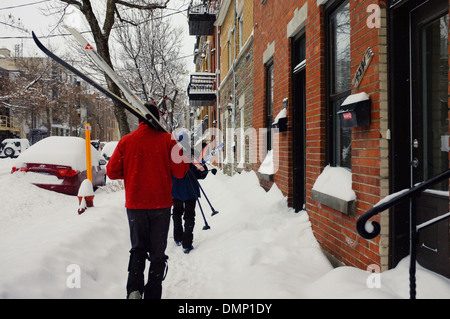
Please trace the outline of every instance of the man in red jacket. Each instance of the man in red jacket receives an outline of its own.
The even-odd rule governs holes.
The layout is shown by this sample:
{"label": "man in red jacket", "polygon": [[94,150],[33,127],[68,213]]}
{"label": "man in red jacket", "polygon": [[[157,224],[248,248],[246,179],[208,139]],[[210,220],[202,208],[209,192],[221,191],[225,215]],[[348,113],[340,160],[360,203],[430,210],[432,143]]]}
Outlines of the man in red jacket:
{"label": "man in red jacket", "polygon": [[[161,299],[162,285],[168,256],[164,255],[167,243],[171,207],[173,203],[171,194],[172,184],[171,175],[181,179],[188,172],[190,160],[186,157],[182,156],[180,148],[170,134],[158,131],[141,120],[138,129],[122,137],[117,146],[107,165],[107,174],[110,179],[123,179],[125,187],[125,205],[127,212],[130,230],[131,248],[128,268],[127,293],[127,298]],[[144,286],[144,274],[146,259],[150,261],[148,283]],[[155,117],[159,118],[159,112],[154,104],[147,103],[146,106]]]}

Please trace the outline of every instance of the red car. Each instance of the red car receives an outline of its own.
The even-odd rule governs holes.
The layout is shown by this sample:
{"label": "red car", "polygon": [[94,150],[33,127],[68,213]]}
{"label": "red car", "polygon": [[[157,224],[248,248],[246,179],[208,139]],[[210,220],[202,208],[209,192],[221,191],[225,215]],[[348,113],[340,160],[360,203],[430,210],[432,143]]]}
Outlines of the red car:
{"label": "red car", "polygon": [[[19,172],[25,172],[32,183],[39,187],[57,192],[70,195],[77,195],[81,183],[87,178],[86,163],[86,143],[84,139],[77,137],[70,137],[52,136],[44,139],[34,144],[24,152],[16,159],[15,164],[12,168],[12,173]],[[92,181],[94,190],[100,186],[106,185],[106,171],[104,167],[106,161],[102,159],[99,152],[91,145]]]}

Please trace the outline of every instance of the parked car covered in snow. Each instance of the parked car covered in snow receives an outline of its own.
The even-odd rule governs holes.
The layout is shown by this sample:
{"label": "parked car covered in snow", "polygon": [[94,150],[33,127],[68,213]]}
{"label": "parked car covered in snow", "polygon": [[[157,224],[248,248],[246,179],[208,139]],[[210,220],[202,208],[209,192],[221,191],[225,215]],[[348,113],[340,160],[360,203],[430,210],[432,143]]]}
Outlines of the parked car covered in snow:
{"label": "parked car covered in snow", "polygon": [[4,158],[9,157],[13,158],[17,157],[28,148],[30,147],[30,143],[29,143],[28,139],[22,139],[11,138],[7,139],[4,139],[0,145],[0,158]]}
{"label": "parked car covered in snow", "polygon": [[105,143],[101,151],[101,154],[105,160],[109,161],[109,160],[113,153],[118,143],[118,141],[113,141]]}
{"label": "parked car covered in snow", "polygon": [[[69,137],[54,136],[45,138],[31,146],[26,152],[21,154],[16,160],[12,168],[12,173],[19,172],[23,172],[30,178],[32,183],[39,187],[61,193],[72,195],[77,195],[81,183],[87,178],[86,161],[86,143],[84,139],[77,137]],[[102,165],[106,164],[105,160],[100,157],[100,153],[91,145],[92,183],[94,189],[106,184],[106,172]]]}

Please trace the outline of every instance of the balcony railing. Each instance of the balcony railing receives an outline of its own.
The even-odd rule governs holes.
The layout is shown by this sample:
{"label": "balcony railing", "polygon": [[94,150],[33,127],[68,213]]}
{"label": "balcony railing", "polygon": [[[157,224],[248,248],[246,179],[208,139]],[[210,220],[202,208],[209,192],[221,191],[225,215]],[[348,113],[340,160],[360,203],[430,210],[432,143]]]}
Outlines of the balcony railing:
{"label": "balcony railing", "polygon": [[8,116],[4,115],[0,115],[0,130],[5,131],[20,132],[20,122]]}
{"label": "balcony railing", "polygon": [[192,106],[210,106],[214,104],[216,100],[216,74],[212,73],[201,72],[197,72],[190,75],[190,82],[188,88],[189,104]]}
{"label": "balcony railing", "polygon": [[219,4],[219,0],[191,0],[188,10],[189,32],[190,35],[214,35],[214,23],[216,19],[216,15],[218,11]]}

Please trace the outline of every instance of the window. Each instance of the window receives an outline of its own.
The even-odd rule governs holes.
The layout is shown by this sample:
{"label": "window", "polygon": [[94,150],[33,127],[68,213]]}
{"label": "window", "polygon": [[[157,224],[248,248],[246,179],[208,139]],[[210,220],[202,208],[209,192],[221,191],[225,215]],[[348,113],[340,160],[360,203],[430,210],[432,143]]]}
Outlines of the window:
{"label": "window", "polygon": [[228,40],[228,65],[229,71],[232,67],[232,53],[231,42],[232,41]]}
{"label": "window", "polygon": [[243,17],[242,15],[239,19],[239,49],[241,49],[242,48],[244,43],[242,42],[244,41],[243,34]]}
{"label": "window", "polygon": [[340,125],[339,118],[336,113],[344,100],[350,93],[351,88],[350,57],[350,20],[349,1],[347,0],[332,9],[327,16],[329,29],[328,38],[328,96],[329,128],[328,132],[329,150],[329,161],[334,166],[339,166],[351,168],[351,128],[343,129]]}
{"label": "window", "polygon": [[306,65],[306,40],[304,32],[303,34],[295,38],[293,42],[293,52],[292,61],[294,65],[293,73],[295,74],[305,69]]}
{"label": "window", "polygon": [[271,129],[273,121],[273,104],[274,92],[273,65],[273,61],[266,64],[266,116],[267,138],[267,149],[268,151],[272,149],[272,134]]}

